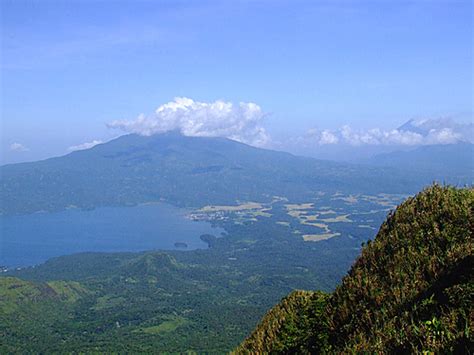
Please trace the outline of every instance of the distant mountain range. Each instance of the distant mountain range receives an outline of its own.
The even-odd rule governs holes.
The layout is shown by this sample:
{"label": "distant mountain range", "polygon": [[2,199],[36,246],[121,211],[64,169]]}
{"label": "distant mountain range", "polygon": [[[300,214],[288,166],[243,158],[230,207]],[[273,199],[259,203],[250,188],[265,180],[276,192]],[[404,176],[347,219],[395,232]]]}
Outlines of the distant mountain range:
{"label": "distant mountain range", "polygon": [[398,151],[376,155],[368,161],[370,164],[379,166],[394,167],[406,170],[413,170],[430,172],[437,176],[457,176],[460,181],[474,181],[474,144],[468,143],[456,143],[458,144],[432,145],[423,146],[407,151]]}
{"label": "distant mountain range", "polygon": [[442,118],[438,119],[424,119],[419,120],[411,119],[404,123],[404,124],[397,128],[398,131],[413,132],[427,138],[431,133],[439,132],[452,133],[456,137],[455,142],[468,142],[472,143],[474,140],[474,123],[463,123],[457,122],[453,119],[449,118]]}
{"label": "distant mountain range", "polygon": [[89,149],[70,153],[65,156],[34,162],[0,166],[0,196],[2,214],[30,213],[40,211],[53,211],[76,207],[85,209],[111,205],[133,205],[147,202],[164,201],[180,206],[202,206],[208,204],[228,204],[237,201],[269,201],[274,195],[285,196],[297,202],[319,190],[338,191],[411,193],[437,178],[429,174],[412,173],[391,168],[377,167],[340,163],[295,156],[287,153],[256,148],[224,138],[187,137],[175,132],[150,136],[126,135]]}
{"label": "distant mountain range", "polygon": [[[396,152],[412,151],[421,147],[441,145],[474,144],[474,122],[459,122],[449,118],[441,118],[439,119],[411,119],[396,128],[353,129],[349,126],[331,130],[309,130],[307,134],[296,139],[282,139],[277,145],[298,155],[308,156],[319,159],[326,159],[344,162],[359,163],[371,163],[372,158],[378,155]],[[323,133],[332,138],[332,140],[323,137]],[[451,171],[445,170],[452,175]]]}

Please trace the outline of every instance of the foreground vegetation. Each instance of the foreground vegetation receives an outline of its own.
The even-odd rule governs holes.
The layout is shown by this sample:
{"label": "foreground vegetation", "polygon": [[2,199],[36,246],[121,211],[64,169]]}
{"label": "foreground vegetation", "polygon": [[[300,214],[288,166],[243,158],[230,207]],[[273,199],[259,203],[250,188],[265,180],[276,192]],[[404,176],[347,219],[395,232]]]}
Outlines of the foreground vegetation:
{"label": "foreground vegetation", "polygon": [[239,353],[255,352],[342,353],[387,352],[396,353],[421,352],[426,351],[440,353],[468,353],[474,347],[472,331],[474,324],[474,272],[473,240],[474,222],[474,190],[434,186],[402,204],[383,224],[374,241],[368,243],[342,283],[332,294],[297,291],[285,298],[264,317],[260,324],[238,349]]}

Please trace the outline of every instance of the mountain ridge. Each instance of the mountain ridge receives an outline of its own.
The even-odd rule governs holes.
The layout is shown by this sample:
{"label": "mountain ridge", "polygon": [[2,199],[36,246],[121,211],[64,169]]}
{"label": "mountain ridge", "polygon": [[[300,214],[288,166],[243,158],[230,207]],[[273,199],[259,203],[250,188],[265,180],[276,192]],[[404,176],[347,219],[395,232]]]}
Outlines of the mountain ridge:
{"label": "mountain ridge", "polygon": [[434,145],[430,145],[418,147],[407,151],[397,151],[375,155],[367,163],[377,166],[382,166],[405,169],[426,171],[435,174],[443,174],[447,176],[455,174],[463,177],[467,179],[474,176],[474,144],[466,142],[455,143],[457,144]]}
{"label": "mountain ridge", "polygon": [[289,153],[267,150],[250,146],[224,138],[187,137],[173,133],[150,136],[127,135],[89,149],[70,153],[64,156],[40,161],[10,165],[0,167],[1,214],[18,214],[42,211],[57,211],[72,207],[87,209],[103,206],[120,206],[159,201],[165,201],[178,206],[197,207],[212,204],[233,204],[237,201],[268,201],[273,196],[282,194],[294,200],[301,200],[318,190],[331,191],[412,192],[429,181],[431,177],[401,172],[391,168],[381,168],[319,160],[295,156]]}
{"label": "mountain ridge", "polygon": [[267,352],[276,353],[359,353],[372,352],[407,353],[427,351],[438,353],[468,353],[474,344],[472,336],[474,289],[474,227],[474,189],[457,189],[435,185],[410,198],[389,215],[373,242],[369,241],[345,278],[332,294],[298,291],[291,294],[269,311],[254,331],[237,349],[237,353]]}

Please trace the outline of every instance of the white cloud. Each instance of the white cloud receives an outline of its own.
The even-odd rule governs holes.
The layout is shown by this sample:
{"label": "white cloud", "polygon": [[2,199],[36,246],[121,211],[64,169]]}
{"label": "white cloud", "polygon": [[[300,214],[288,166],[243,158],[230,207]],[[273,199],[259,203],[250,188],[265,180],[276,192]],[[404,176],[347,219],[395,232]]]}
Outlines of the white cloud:
{"label": "white cloud", "polygon": [[152,116],[139,115],[135,120],[117,120],[106,124],[110,128],[117,128],[126,132],[135,133],[147,136],[174,130],[179,130],[183,135],[190,136],[215,137],[224,137],[257,146],[263,146],[269,142],[269,136],[262,124],[265,114],[257,104],[243,102],[236,104],[219,100],[212,103],[198,102],[188,98],[180,97],[158,107]]}
{"label": "white cloud", "polygon": [[376,128],[366,130],[354,129],[347,125],[335,130],[322,130],[312,129],[308,131],[306,137],[302,140],[310,140],[319,145],[335,144],[340,143],[354,146],[371,145],[405,145],[412,146],[419,145],[450,144],[463,141],[474,143],[474,123],[457,123],[451,119],[426,119],[424,120],[411,120],[396,129],[388,130],[384,130]]}
{"label": "white cloud", "polygon": [[25,152],[30,150],[22,144],[20,143],[15,142],[10,145],[9,150],[15,152]]}
{"label": "white cloud", "polygon": [[397,129],[404,131],[410,131],[419,133],[426,138],[428,144],[449,144],[457,141],[474,142],[474,122],[466,123],[460,123],[451,118],[440,118],[436,119],[432,119],[410,120]]}
{"label": "white cloud", "polygon": [[89,149],[95,146],[96,145],[103,143],[103,141],[99,140],[93,140],[93,141],[80,144],[79,145],[71,146],[67,149],[70,151],[75,151]]}
{"label": "white cloud", "polygon": [[333,144],[337,144],[339,141],[339,139],[332,133],[328,130],[323,130],[320,135],[318,144],[319,143],[320,145]]}
{"label": "white cloud", "polygon": [[354,146],[367,145],[415,145],[422,144],[423,138],[420,134],[413,132],[405,131],[401,131],[397,129],[389,130],[382,130],[377,128],[366,130],[354,130],[348,126],[344,126],[339,131],[339,133],[342,137],[344,142]]}
{"label": "white cloud", "polygon": [[443,128],[441,129],[431,129],[426,137],[427,144],[449,144],[458,142],[462,140],[462,135],[460,132],[456,132],[451,128]]}

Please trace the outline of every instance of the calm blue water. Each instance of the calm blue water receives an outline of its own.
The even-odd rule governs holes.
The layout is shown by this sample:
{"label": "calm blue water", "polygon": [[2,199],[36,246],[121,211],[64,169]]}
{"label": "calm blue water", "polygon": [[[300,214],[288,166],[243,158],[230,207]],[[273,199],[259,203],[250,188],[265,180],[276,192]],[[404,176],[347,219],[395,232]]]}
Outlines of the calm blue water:
{"label": "calm blue water", "polygon": [[200,236],[207,233],[219,236],[223,230],[218,228],[212,228],[209,223],[192,221],[184,217],[186,211],[166,204],[154,204],[132,207],[115,207],[99,208],[89,211],[71,210],[55,213],[41,213],[19,216],[0,216],[0,265],[12,267],[32,265],[43,262],[52,257],[86,251],[107,252],[139,251],[155,249],[176,249],[174,242],[183,242],[188,245],[187,250],[202,248],[207,248],[207,244],[200,240]]}

